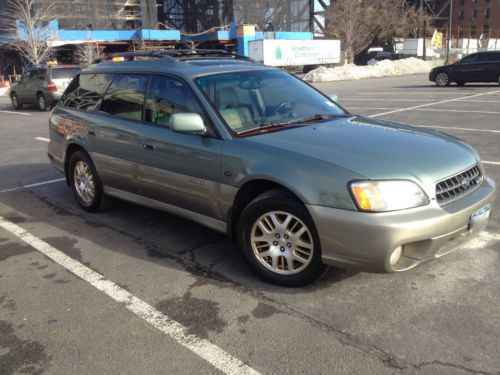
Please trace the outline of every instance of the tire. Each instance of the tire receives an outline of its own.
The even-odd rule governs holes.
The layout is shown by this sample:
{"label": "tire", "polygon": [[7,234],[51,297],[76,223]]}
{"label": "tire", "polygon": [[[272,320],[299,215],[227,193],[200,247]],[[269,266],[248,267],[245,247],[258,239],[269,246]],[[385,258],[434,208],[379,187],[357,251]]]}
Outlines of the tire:
{"label": "tire", "polygon": [[[262,278],[271,283],[283,286],[292,287],[304,286],[314,281],[321,276],[326,268],[321,261],[321,250],[319,237],[312,219],[307,210],[303,205],[285,192],[280,190],[272,190],[258,196],[243,210],[238,223],[238,242],[246,260],[253,270]],[[269,252],[273,252],[268,256],[261,254]]]}
{"label": "tire", "polygon": [[45,97],[44,94],[40,93],[37,96],[37,105],[39,110],[42,111],[47,111],[49,107],[49,105],[48,105]]}
{"label": "tire", "polygon": [[442,72],[437,74],[435,79],[435,83],[438,87],[442,87],[449,86],[450,84],[450,79],[448,74],[444,72]]}
{"label": "tire", "polygon": [[458,84],[456,85],[461,87],[465,86],[466,82],[460,81],[455,83]]}
{"label": "tire", "polygon": [[23,104],[21,103],[17,94],[15,93],[11,93],[10,98],[11,98],[11,102],[13,109],[18,110],[22,109]]}
{"label": "tire", "polygon": [[81,151],[76,151],[71,156],[69,162],[68,174],[71,188],[78,203],[84,210],[91,212],[95,212],[104,207],[105,196],[102,183],[98,175],[94,165],[89,156],[85,153]]}

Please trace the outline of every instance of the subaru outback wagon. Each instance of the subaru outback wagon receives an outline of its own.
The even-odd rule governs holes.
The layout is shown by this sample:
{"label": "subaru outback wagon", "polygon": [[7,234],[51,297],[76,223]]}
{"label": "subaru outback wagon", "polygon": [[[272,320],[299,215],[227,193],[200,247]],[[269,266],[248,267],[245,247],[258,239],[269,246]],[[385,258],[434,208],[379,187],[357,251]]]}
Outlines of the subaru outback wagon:
{"label": "subaru outback wagon", "polygon": [[478,234],[487,224],[495,193],[495,183],[486,175],[477,152],[459,139],[435,132],[392,122],[351,115],[332,100],[301,80],[279,69],[263,66],[245,58],[214,51],[175,51],[122,54],[123,62],[103,61],[86,68],[71,83],[50,117],[49,157],[53,165],[64,173],[78,203],[84,210],[97,211],[110,196],[173,213],[227,234],[236,240],[248,263],[260,276],[273,283],[291,286],[303,285],[316,279],[327,265],[382,272],[404,271],[453,251]]}

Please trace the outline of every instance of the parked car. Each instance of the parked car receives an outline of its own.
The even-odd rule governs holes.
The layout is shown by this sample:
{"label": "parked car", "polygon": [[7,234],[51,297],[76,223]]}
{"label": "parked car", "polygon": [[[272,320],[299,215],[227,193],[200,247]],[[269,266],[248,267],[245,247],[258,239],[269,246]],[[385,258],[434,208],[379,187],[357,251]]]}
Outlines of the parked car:
{"label": "parked car", "polygon": [[81,70],[79,66],[75,65],[61,65],[47,66],[37,65],[24,73],[19,81],[15,82],[12,86],[10,92],[12,107],[17,110],[22,108],[24,104],[36,104],[41,111],[45,111],[51,108],[60,98],[62,94],[70,82]]}
{"label": "parked car", "polygon": [[472,147],[451,136],[389,121],[371,119],[352,115],[312,86],[282,70],[261,65],[240,57],[219,52],[173,50],[169,52],[128,53],[124,62],[102,62],[88,67],[72,81],[50,116],[48,155],[54,167],[64,173],[78,203],[85,210],[98,211],[110,196],[173,213],[227,234],[236,240],[250,266],[267,281],[290,286],[303,285],[316,279],[328,265],[382,272],[404,271],[453,251],[478,234],[487,224],[495,193],[495,184],[486,174],[478,154]]}
{"label": "parked car", "polygon": [[496,82],[500,84],[500,51],[492,51],[488,52],[482,52],[471,54],[452,64],[438,67],[432,69],[429,75],[429,80],[433,82],[440,87],[448,86],[453,82],[460,86],[462,86],[469,82]]}

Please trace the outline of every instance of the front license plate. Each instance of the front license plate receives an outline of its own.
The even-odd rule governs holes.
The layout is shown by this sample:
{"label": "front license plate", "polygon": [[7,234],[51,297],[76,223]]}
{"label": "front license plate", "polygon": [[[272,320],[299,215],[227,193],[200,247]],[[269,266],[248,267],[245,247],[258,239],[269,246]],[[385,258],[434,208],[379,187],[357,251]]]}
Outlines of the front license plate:
{"label": "front license plate", "polygon": [[488,204],[472,214],[470,217],[469,226],[469,230],[473,231],[474,232],[479,232],[483,230],[487,225],[490,213],[491,206],[492,205]]}

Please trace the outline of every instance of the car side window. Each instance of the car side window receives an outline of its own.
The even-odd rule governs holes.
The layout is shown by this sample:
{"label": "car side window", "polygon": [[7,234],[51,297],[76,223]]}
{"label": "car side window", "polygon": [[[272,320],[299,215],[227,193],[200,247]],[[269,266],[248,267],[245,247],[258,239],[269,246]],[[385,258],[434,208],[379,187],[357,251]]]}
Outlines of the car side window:
{"label": "car side window", "polygon": [[478,54],[473,54],[468,56],[467,56],[460,61],[463,63],[474,63],[478,61],[479,59],[479,58]]}
{"label": "car side window", "polygon": [[202,108],[196,99],[191,89],[186,84],[179,80],[171,77],[161,76],[153,76],[151,80],[146,102],[146,114],[145,121],[151,123],[166,127],[170,127],[170,119],[172,114],[177,113],[197,113],[204,117]]}
{"label": "car side window", "polygon": [[144,97],[146,93],[149,78],[147,75],[135,74],[116,74],[114,79],[106,93],[100,109],[101,112],[105,112],[111,115],[127,119],[136,120],[142,120],[142,116],[144,105]]}
{"label": "car side window", "polygon": [[67,88],[59,102],[60,106],[89,111],[95,111],[98,107],[102,98],[114,76],[111,74],[82,74],[75,77]]}

